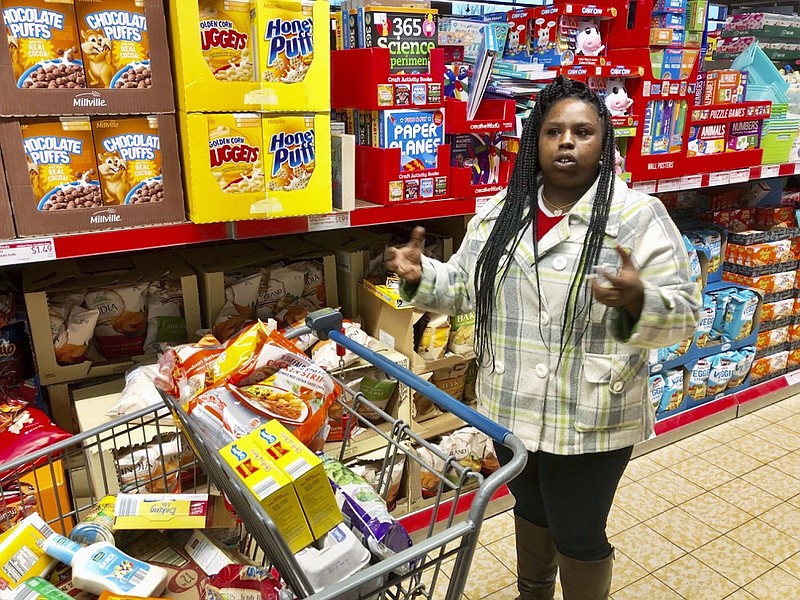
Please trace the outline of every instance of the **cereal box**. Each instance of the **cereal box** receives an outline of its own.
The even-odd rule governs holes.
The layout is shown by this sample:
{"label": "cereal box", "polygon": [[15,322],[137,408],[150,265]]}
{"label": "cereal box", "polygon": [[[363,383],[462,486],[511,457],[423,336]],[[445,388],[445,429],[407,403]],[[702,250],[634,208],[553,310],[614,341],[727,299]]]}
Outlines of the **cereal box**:
{"label": "cereal box", "polygon": [[[314,35],[315,24],[312,14],[312,2],[273,2],[261,0],[258,4],[256,15],[258,37],[258,72],[260,81],[270,82],[297,83],[304,81],[309,69],[315,58]],[[324,55],[318,60],[325,60]]]}
{"label": "cereal box", "polygon": [[250,0],[202,0],[199,4],[200,20],[201,52],[215,78],[221,81],[252,81],[254,77],[252,57],[253,49],[251,34]]}
{"label": "cereal box", "polygon": [[209,140],[209,155],[212,174],[222,191],[229,194],[236,194],[265,191],[265,182],[263,166],[262,135],[261,115],[252,113],[208,114]]}
{"label": "cereal box", "polygon": [[429,72],[430,51],[438,46],[438,10],[427,8],[391,8],[366,6],[359,8],[357,14],[357,27],[358,47],[363,48],[375,47],[388,48],[390,56],[390,73],[412,73]]}
{"label": "cereal box", "polygon": [[15,79],[19,88],[85,88],[86,82],[80,47],[80,37],[76,23],[75,10],[71,0],[4,0],[2,7],[10,56]]}
{"label": "cereal box", "polygon": [[396,110],[385,110],[381,112],[379,124],[379,147],[386,148],[401,148],[401,165],[403,171],[415,171],[436,168],[438,163],[438,146],[444,144],[444,109],[431,110],[400,109]]}
{"label": "cereal box", "polygon": [[98,181],[91,122],[87,117],[63,118],[57,121],[29,121],[22,124],[21,129],[29,176],[39,211],[66,210],[97,207],[102,205],[100,185]]}
{"label": "cereal box", "polygon": [[152,72],[150,68],[150,54],[148,30],[142,0],[75,0],[87,86],[93,88],[117,88],[140,89],[152,87]]}
{"label": "cereal box", "polygon": [[726,146],[728,123],[718,123],[720,124],[698,125],[692,125],[689,129],[687,156],[695,156],[710,155],[724,152]]}
{"label": "cereal box", "polygon": [[103,204],[109,206],[163,201],[162,162],[157,118],[143,116],[93,120],[93,130],[99,177],[103,195]]}

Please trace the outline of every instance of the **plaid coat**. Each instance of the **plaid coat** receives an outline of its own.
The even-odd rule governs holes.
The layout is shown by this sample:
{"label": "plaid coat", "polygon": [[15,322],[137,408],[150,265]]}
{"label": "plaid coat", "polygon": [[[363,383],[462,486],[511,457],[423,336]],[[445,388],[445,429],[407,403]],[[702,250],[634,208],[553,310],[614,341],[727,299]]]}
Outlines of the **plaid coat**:
{"label": "plaid coat", "polygon": [[[530,228],[516,250],[498,297],[491,331],[495,352],[494,367],[481,368],[478,378],[478,410],[520,437],[529,450],[560,454],[577,454],[612,450],[636,444],[652,435],[655,413],[648,394],[648,349],[669,346],[690,336],[697,325],[701,303],[699,285],[690,281],[689,259],[679,232],[659,200],[630,189],[617,178],[599,264],[620,265],[620,259],[614,248],[617,243],[630,251],[644,284],[644,303],[640,319],[633,324],[625,311],[593,302],[587,330],[577,347],[569,348],[558,367],[564,307],[589,222],[596,184],[539,243],[539,268],[541,295],[537,294],[532,233]],[[501,192],[471,221],[459,251],[445,264],[423,257],[422,278],[416,290],[404,287],[404,292],[418,307],[448,314],[472,312],[477,257],[490,236],[505,194]]]}

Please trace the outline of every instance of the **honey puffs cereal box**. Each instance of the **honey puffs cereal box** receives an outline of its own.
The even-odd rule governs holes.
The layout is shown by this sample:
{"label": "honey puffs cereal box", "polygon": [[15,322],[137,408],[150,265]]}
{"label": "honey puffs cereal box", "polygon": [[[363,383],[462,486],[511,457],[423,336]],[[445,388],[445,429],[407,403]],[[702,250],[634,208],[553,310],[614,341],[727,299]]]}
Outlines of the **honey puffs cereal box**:
{"label": "honey puffs cereal box", "polygon": [[251,32],[250,0],[201,0],[199,4],[200,16],[200,39],[202,55],[214,77],[221,81],[254,81],[254,75],[252,59],[253,47]]}
{"label": "honey puffs cereal box", "polygon": [[228,194],[236,194],[265,191],[265,179],[263,167],[262,134],[261,115],[252,113],[208,114],[209,140],[208,144],[211,169],[214,178],[222,191]]}

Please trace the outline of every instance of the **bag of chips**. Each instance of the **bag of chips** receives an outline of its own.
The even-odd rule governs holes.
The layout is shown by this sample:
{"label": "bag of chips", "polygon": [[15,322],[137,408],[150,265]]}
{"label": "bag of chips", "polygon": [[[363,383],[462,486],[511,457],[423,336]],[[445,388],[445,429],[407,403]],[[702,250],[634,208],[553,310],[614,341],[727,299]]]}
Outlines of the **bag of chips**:
{"label": "bag of chips", "polygon": [[179,280],[162,279],[151,283],[148,289],[147,304],[147,331],[144,346],[144,353],[158,353],[162,348],[162,344],[181,344],[187,341],[186,321],[184,315],[183,292]]}
{"label": "bag of chips", "polygon": [[[10,461],[49,447],[72,436],[58,427],[41,411],[32,407],[26,407],[16,413],[13,419],[4,430],[0,432],[0,464],[4,464]],[[45,456],[29,465],[31,469],[46,463],[49,457]],[[0,480],[4,479],[11,473],[1,473]]]}
{"label": "bag of chips", "polygon": [[97,349],[105,359],[142,355],[147,328],[147,293],[150,282],[112,288],[103,288],[87,291],[83,304],[89,309],[100,310],[94,334]]}

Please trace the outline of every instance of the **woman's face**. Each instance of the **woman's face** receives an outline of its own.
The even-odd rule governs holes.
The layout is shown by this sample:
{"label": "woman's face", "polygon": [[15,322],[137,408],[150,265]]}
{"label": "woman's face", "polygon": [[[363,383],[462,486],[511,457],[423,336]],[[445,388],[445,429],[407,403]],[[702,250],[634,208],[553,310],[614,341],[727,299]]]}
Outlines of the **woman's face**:
{"label": "woman's face", "polygon": [[573,98],[565,98],[554,103],[544,116],[538,141],[539,153],[539,162],[546,186],[558,190],[586,190],[592,185],[598,174],[603,142],[603,125],[595,108],[585,101]]}

